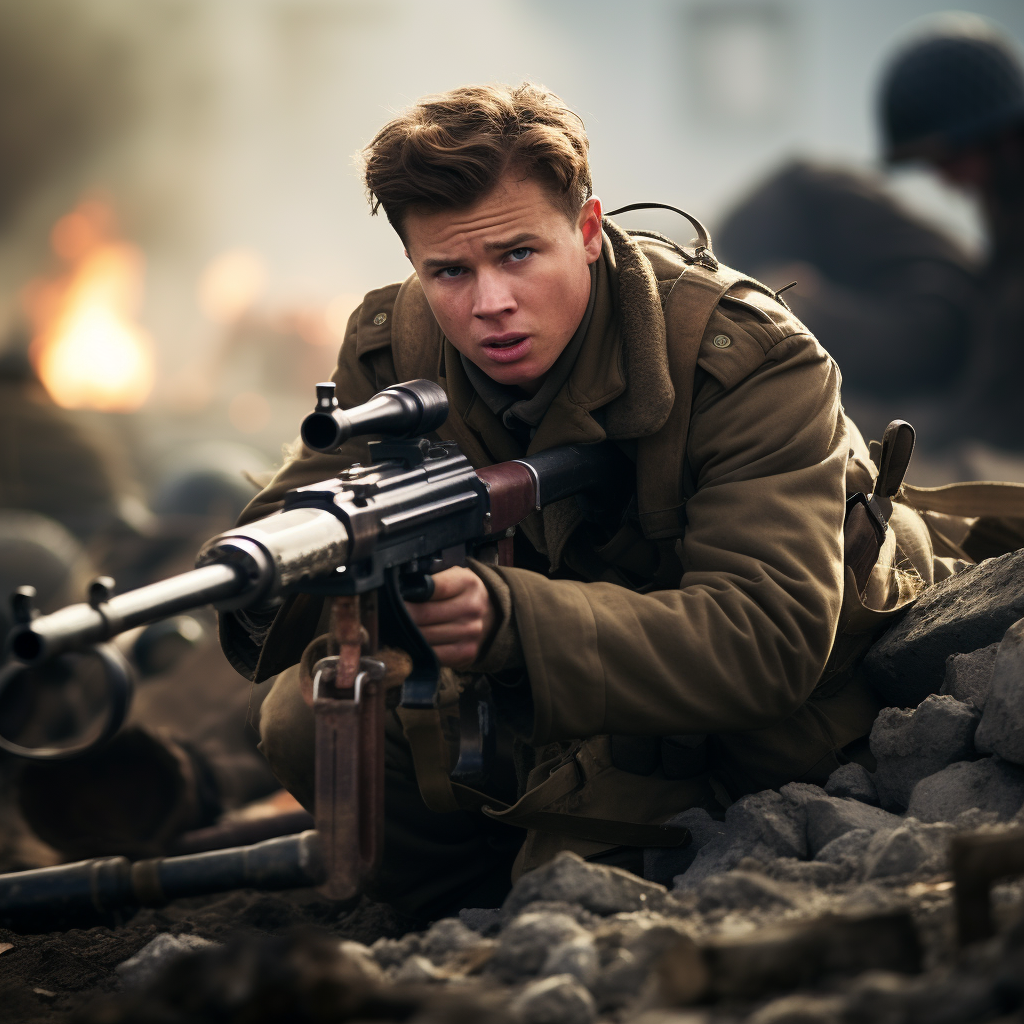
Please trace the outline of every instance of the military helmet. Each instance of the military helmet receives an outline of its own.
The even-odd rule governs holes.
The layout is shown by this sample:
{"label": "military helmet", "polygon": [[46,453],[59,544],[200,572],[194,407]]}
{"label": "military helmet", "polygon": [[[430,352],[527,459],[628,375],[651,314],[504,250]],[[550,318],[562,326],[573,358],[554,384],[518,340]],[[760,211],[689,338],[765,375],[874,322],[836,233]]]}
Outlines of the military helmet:
{"label": "military helmet", "polygon": [[938,158],[993,135],[1016,123],[1024,124],[1024,66],[1007,37],[979,18],[963,16],[941,21],[930,32],[913,40],[895,55],[883,77],[880,95],[881,118],[886,160],[893,162],[915,157]]}

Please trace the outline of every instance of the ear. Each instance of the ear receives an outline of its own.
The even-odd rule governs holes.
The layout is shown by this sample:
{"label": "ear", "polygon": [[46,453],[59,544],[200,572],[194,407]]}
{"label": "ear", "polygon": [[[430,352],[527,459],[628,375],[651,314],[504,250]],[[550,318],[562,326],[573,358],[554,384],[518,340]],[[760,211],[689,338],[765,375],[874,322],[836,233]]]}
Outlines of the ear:
{"label": "ear", "polygon": [[588,265],[594,263],[600,256],[603,241],[602,228],[602,207],[600,199],[593,195],[582,207],[578,219],[578,227],[581,233]]}
{"label": "ear", "polygon": [[406,258],[411,263],[412,261],[407,248],[404,248],[403,251]]}

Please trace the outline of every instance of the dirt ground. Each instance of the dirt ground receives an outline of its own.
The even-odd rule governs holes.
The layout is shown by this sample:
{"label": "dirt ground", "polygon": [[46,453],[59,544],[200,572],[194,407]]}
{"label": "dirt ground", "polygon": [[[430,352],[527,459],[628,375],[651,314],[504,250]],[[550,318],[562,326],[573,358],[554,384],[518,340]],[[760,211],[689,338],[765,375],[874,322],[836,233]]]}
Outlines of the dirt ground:
{"label": "dirt ground", "polygon": [[119,923],[32,935],[0,929],[0,1018],[7,1024],[68,1021],[89,1004],[119,990],[120,980],[114,969],[161,933],[189,934],[221,942],[234,936],[279,934],[311,929],[368,944],[382,936],[399,937],[413,926],[389,907],[364,901],[348,912],[309,889],[278,893],[263,893],[250,890],[178,901],[162,909],[144,909]]}

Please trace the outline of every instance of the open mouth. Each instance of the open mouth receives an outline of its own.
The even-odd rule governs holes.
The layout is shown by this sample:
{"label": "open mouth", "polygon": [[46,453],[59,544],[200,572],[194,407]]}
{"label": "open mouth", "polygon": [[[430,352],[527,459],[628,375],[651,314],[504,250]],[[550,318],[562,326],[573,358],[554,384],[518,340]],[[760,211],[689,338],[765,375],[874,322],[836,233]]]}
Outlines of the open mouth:
{"label": "open mouth", "polygon": [[526,335],[517,335],[515,336],[484,342],[483,349],[489,358],[497,362],[510,362],[520,359],[528,353],[531,347],[530,337]]}

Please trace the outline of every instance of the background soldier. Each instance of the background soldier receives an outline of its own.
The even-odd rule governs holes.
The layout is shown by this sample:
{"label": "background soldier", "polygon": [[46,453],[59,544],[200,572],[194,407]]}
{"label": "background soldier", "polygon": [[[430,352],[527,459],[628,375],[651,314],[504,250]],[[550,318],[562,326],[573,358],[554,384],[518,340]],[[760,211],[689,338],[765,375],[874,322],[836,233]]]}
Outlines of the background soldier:
{"label": "background soldier", "polygon": [[1024,71],[1009,39],[981,20],[960,15],[912,41],[894,56],[882,80],[879,105],[885,159],[892,164],[921,160],[947,181],[977,197],[988,235],[987,259],[980,267],[952,241],[897,205],[876,176],[801,162],[786,168],[762,185],[727,217],[718,236],[720,253],[780,285],[796,277],[800,284],[786,297],[838,361],[852,397],[876,399],[895,415],[912,407],[927,445],[951,444],[974,438],[1000,449],[1024,450],[1024,427],[1017,384],[1024,366],[1024,243]]}
{"label": "background soldier", "polygon": [[957,392],[960,398],[953,415],[945,417],[947,440],[967,434],[1001,448],[1024,450],[1024,422],[1019,387],[1024,369],[1024,69],[1008,39],[978,20],[965,18],[911,43],[895,57],[883,81],[881,107],[887,159],[891,162],[923,160],[949,182],[970,192],[979,200],[988,235],[988,258],[982,274],[982,293],[973,318],[969,365]]}

